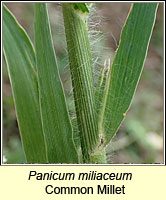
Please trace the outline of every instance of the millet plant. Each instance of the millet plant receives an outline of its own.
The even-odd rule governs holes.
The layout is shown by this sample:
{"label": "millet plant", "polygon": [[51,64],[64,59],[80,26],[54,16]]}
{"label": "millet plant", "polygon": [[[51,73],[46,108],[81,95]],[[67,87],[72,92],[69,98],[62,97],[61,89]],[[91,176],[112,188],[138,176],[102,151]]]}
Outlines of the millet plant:
{"label": "millet plant", "polygon": [[128,110],[139,80],[143,67],[156,16],[157,3],[133,3],[124,26],[122,30],[119,45],[116,51],[112,64],[101,68],[96,85],[94,82],[95,76],[92,66],[91,49],[88,34],[88,18],[91,8],[90,3],[62,3],[62,8],[66,38],[75,107],[76,114],[76,118],[70,118],[67,106],[63,88],[58,69],[52,38],[46,3],[35,3],[34,8],[34,29],[35,43],[34,48],[27,34],[7,8],[3,5],[3,48],[6,61],[13,94],[17,118],[22,141],[27,161],[27,163],[107,163],[105,148],[116,133]]}

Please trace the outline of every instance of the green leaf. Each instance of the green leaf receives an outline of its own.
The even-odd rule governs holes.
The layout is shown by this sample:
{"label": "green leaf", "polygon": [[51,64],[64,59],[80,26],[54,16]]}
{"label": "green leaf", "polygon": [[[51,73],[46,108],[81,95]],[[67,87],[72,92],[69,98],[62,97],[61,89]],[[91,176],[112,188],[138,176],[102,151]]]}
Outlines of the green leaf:
{"label": "green leaf", "polygon": [[75,118],[72,118],[71,120],[73,131],[73,138],[75,145],[77,149],[77,150],[81,148],[80,137],[78,127],[77,120],[76,116]]}
{"label": "green leaf", "polygon": [[71,125],[68,113],[61,81],[59,75],[57,64],[55,56],[51,34],[50,27],[46,5],[45,3],[35,3],[35,42],[36,52],[37,66],[39,85],[39,98],[41,110],[42,120],[47,149],[48,159],[49,163],[78,163],[78,156],[73,142]]}
{"label": "green leaf", "polygon": [[35,57],[33,48],[31,43],[27,35],[23,29],[16,20],[7,8],[3,5],[3,42],[4,54],[6,59],[8,71],[12,89],[16,111],[17,118],[19,126],[21,137],[28,164],[29,163],[47,163],[45,145],[42,128],[40,113],[38,98],[38,92],[37,79],[35,67]]}
{"label": "green leaf", "polygon": [[76,10],[80,11],[84,13],[89,13],[88,4],[84,3],[72,3],[73,8]]}
{"label": "green leaf", "polygon": [[108,79],[108,84],[105,90],[105,95],[103,99],[103,107],[101,110],[101,116],[100,120],[99,125],[100,130],[104,136],[105,143],[108,143],[112,137],[113,137],[125,116],[128,110],[130,105],[138,83],[143,67],[153,27],[155,19],[156,11],[157,7],[157,3],[134,3],[125,25],[122,31],[121,36],[120,43],[113,62]]}

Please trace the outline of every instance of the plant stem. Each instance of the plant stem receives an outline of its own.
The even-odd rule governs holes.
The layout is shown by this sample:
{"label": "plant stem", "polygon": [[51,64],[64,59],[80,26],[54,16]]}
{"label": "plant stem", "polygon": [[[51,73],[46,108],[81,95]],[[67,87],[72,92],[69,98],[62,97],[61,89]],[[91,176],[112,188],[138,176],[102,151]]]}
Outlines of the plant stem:
{"label": "plant stem", "polygon": [[104,147],[102,150],[97,152],[97,153],[94,154],[96,155],[91,155],[90,162],[91,163],[99,164],[103,163],[101,164],[106,164],[107,162],[106,154],[105,149]]}
{"label": "plant stem", "polygon": [[82,11],[75,10],[71,3],[62,3],[63,12],[65,29],[67,41],[68,50],[71,74],[75,103],[77,119],[78,127],[80,134],[83,162],[91,162],[91,156],[100,142],[99,139],[99,135],[97,123],[97,117],[95,111],[94,85],[93,81],[92,62],[88,34],[87,25],[86,20],[87,22],[87,14],[80,12]]}

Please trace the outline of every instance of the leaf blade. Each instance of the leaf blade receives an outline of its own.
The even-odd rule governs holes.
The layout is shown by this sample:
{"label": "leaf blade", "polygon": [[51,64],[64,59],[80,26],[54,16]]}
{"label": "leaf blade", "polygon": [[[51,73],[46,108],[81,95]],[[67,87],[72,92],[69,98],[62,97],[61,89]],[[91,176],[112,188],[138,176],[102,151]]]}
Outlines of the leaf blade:
{"label": "leaf blade", "polygon": [[3,46],[10,80],[16,109],[16,113],[23,145],[27,160],[28,163],[45,163],[47,162],[45,145],[42,128],[40,114],[38,98],[38,93],[35,66],[35,57],[32,45],[28,37],[23,29],[18,23],[14,17],[7,8],[3,5]]}
{"label": "leaf blade", "polygon": [[37,68],[39,80],[39,95],[41,111],[44,133],[46,141],[48,156],[48,161],[51,163],[78,163],[78,156],[74,144],[72,136],[72,130],[70,121],[68,113],[61,81],[59,75],[52,39],[46,4],[44,3],[35,3],[35,41],[37,64]]}
{"label": "leaf blade", "polygon": [[72,3],[74,9],[80,11],[84,13],[89,13],[90,12],[88,7],[87,3]]}
{"label": "leaf blade", "polygon": [[107,94],[105,106],[104,105],[102,112],[103,116],[102,121],[99,122],[100,129],[102,129],[102,133],[105,134],[105,144],[107,144],[110,140],[113,137],[125,116],[129,108],[139,80],[143,67],[153,27],[155,19],[155,15],[157,7],[157,3],[135,3],[132,9],[124,27],[122,31],[121,36],[120,44],[115,56],[110,72],[109,84],[107,89],[106,96]]}

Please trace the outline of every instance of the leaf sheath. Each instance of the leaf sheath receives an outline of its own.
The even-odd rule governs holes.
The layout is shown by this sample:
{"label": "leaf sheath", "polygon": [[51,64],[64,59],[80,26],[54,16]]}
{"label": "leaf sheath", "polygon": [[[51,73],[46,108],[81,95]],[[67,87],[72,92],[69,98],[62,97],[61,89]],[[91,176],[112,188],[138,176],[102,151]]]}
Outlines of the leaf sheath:
{"label": "leaf sheath", "polygon": [[93,88],[94,88],[92,68],[90,47],[89,42],[87,27],[86,20],[86,14],[80,13],[79,11],[75,10],[72,4],[66,3],[62,3],[63,12],[65,29],[67,41],[68,52],[69,56],[70,68],[72,80],[73,90],[75,102],[76,112],[79,132],[80,134],[83,157],[84,162],[89,162],[90,158],[90,155],[94,150],[99,141],[97,123],[95,109],[94,93]]}

